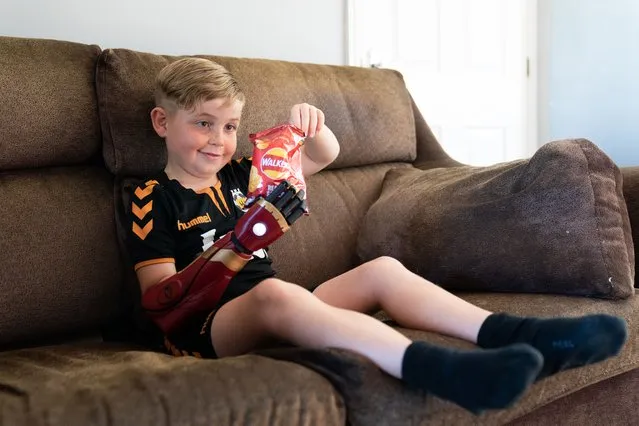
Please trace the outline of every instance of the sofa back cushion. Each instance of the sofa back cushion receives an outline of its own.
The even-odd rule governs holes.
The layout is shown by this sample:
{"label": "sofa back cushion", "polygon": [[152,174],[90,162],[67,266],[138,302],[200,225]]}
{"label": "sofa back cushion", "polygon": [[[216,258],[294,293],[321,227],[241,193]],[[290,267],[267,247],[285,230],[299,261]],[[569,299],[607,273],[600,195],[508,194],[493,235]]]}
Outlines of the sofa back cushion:
{"label": "sofa back cushion", "polygon": [[4,172],[0,174],[0,229],[2,233],[0,240],[0,313],[0,347],[9,344],[93,330],[117,315],[125,299],[122,293],[123,269],[115,233],[113,198],[113,177],[103,167],[89,166],[77,166]]}
{"label": "sofa back cushion", "polygon": [[383,255],[392,255],[414,272],[449,290],[508,292],[552,293],[618,299],[631,297],[634,293],[635,256],[628,212],[623,195],[621,172],[611,159],[593,143],[584,139],[547,142],[531,158],[483,167],[464,166],[424,170],[393,170],[385,178],[382,194],[365,216],[358,242],[359,253],[364,261]]}
{"label": "sofa back cushion", "polygon": [[95,63],[101,50],[96,46],[61,41],[0,37],[0,86],[1,90],[0,113],[0,170],[66,165],[83,163],[96,156],[102,147],[94,84]]}
{"label": "sofa back cushion", "polygon": [[[330,167],[337,168],[367,165],[393,161],[410,162],[416,158],[415,126],[410,97],[400,74],[390,70],[329,66],[268,60],[205,56],[224,66],[236,77],[247,97],[238,136],[238,155],[250,155],[253,150],[247,135],[286,121],[291,107],[296,103],[307,102],[325,111],[327,124],[334,132],[342,144],[340,156]],[[154,105],[153,88],[155,77],[162,67],[179,58],[118,49],[107,49],[100,56],[97,68],[97,91],[104,138],[104,157],[109,168],[115,174],[125,176],[142,176],[152,174],[163,167],[166,157],[164,142],[155,133],[151,125],[149,114]]]}

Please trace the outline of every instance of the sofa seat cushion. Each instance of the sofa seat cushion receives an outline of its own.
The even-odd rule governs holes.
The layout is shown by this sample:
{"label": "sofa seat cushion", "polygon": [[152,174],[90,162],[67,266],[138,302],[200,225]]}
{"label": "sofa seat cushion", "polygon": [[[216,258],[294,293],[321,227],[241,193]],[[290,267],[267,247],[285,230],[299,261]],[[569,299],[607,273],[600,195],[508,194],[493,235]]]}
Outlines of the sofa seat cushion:
{"label": "sofa seat cushion", "polygon": [[637,415],[637,407],[639,403],[639,394],[635,391],[627,391],[639,389],[639,368],[630,371],[587,387],[579,391],[561,398],[508,424],[510,426],[545,426],[557,424],[558,419],[561,419],[561,425],[587,426],[632,425],[636,423]]}
{"label": "sofa seat cushion", "polygon": [[586,140],[566,140],[545,144],[532,158],[486,167],[456,167],[426,170],[391,170],[386,176],[381,196],[366,215],[359,238],[358,251],[364,261],[384,254],[395,257],[416,273],[448,289],[570,294],[615,299],[628,297],[634,293],[634,250],[627,208],[622,191],[622,176],[618,167],[594,144]]}
{"label": "sofa seat cushion", "polygon": [[[635,369],[639,368],[639,297],[635,296],[628,299],[612,301],[600,299],[558,295],[545,295],[498,293],[458,293],[461,298],[492,312],[506,312],[516,315],[546,317],[569,316],[579,316],[597,313],[605,313],[622,317],[626,320],[628,327],[628,341],[618,356],[597,364],[565,371],[535,383],[514,406],[505,410],[489,411],[478,417],[451,403],[432,396],[422,397],[422,404],[429,408],[423,412],[425,423],[432,425],[471,424],[494,425],[502,425],[536,410],[554,401],[594,384]],[[433,333],[406,329],[398,326],[389,319],[384,312],[380,312],[377,317],[383,320],[387,320],[405,335],[414,340],[425,340],[436,344],[463,349],[477,348],[473,344],[454,338]],[[417,400],[417,396],[406,393],[401,404],[407,404],[406,398]],[[404,424],[408,424],[418,417],[411,417]],[[413,406],[420,406],[415,400]],[[622,393],[627,391],[623,389],[618,390]]]}
{"label": "sofa seat cushion", "polygon": [[191,357],[174,357],[123,346],[87,343],[17,350],[0,353],[0,424],[23,425],[141,425],[214,424],[290,425],[307,424],[345,424],[345,414],[342,400],[327,380],[304,367],[255,355],[250,355],[220,360],[204,360]]}

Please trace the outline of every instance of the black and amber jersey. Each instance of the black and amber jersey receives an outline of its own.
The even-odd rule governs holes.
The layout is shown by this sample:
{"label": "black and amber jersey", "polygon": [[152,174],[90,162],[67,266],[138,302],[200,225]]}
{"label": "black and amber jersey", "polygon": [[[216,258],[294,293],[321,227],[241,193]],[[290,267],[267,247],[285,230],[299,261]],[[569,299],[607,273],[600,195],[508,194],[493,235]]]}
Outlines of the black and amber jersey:
{"label": "black and amber jersey", "polygon": [[[132,203],[129,212],[129,222],[128,248],[136,270],[144,266],[160,263],[173,262],[179,272],[218,239],[233,229],[244,212],[251,162],[247,157],[230,162],[218,172],[218,182],[215,186],[196,191],[183,187],[177,180],[169,179],[164,172],[148,180],[134,191],[130,197]],[[227,301],[244,293],[260,281],[274,275],[270,260],[265,249],[254,253],[253,259],[233,278],[222,300]]]}

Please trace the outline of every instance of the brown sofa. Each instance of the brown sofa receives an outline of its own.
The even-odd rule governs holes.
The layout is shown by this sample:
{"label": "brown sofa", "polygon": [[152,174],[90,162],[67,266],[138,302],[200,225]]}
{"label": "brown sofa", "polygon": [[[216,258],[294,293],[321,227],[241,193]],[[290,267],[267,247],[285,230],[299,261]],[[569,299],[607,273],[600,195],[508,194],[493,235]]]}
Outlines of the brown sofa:
{"label": "brown sofa", "polygon": [[[475,416],[450,403],[409,391],[361,357],[341,350],[310,350],[282,347],[230,359],[212,360],[168,356],[125,341],[133,336],[137,292],[121,239],[122,186],[160,167],[165,155],[148,122],[153,77],[169,57],[60,41],[0,37],[0,299],[0,425],[316,424],[393,425],[504,424],[627,425],[639,423],[639,369],[638,298],[612,300],[556,295],[465,292],[461,296],[487,309],[542,316],[607,312],[623,316],[629,324],[629,339],[621,355],[603,363],[565,372],[537,383],[513,408]],[[327,66],[241,58],[213,57],[237,76],[248,97],[237,154],[250,154],[247,134],[282,122],[291,104],[307,100],[323,109],[343,148],[335,164],[308,181],[311,215],[300,220],[271,250],[280,277],[311,287],[358,264],[356,247],[360,225],[368,209],[379,197],[386,172],[393,168],[444,168],[458,165],[440,147],[410,97],[399,74],[388,70]],[[624,190],[635,240],[639,242],[639,168],[623,168]],[[402,329],[408,336],[463,348],[473,345],[428,333]]]}

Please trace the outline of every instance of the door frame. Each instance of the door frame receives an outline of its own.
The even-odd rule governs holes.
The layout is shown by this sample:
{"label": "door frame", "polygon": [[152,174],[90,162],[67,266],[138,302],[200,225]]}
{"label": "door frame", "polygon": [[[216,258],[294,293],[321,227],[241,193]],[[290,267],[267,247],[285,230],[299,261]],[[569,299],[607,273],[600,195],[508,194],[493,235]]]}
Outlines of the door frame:
{"label": "door frame", "polygon": [[539,82],[538,51],[538,0],[526,0],[526,15],[525,46],[527,57],[528,78],[526,80],[526,104],[525,108],[527,144],[528,149],[530,153],[534,153],[543,143],[538,138],[539,132],[538,109],[538,86]]}
{"label": "door frame", "polygon": [[[539,132],[538,111],[538,31],[538,0],[523,0],[525,4],[525,25],[523,42],[526,55],[524,68],[527,72],[526,86],[524,92],[524,111],[525,125],[523,132],[526,136],[525,146],[530,154],[534,153],[542,144],[538,139]],[[358,62],[360,58],[356,58],[356,12],[355,0],[346,0],[346,45],[347,65],[356,66],[362,66]]]}

